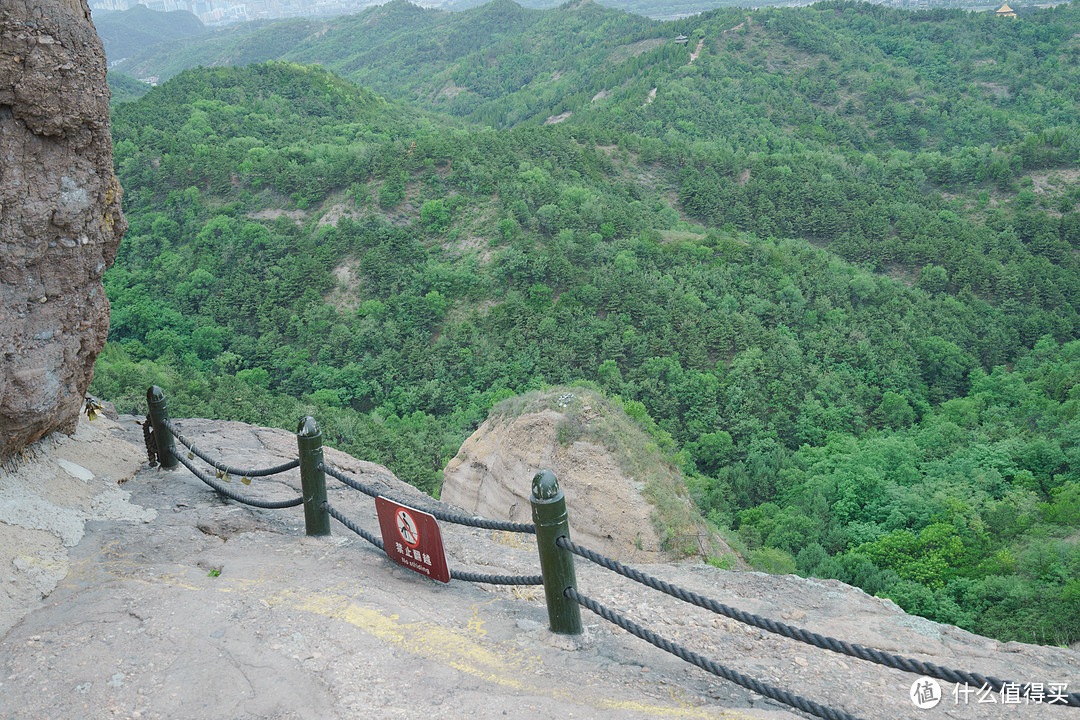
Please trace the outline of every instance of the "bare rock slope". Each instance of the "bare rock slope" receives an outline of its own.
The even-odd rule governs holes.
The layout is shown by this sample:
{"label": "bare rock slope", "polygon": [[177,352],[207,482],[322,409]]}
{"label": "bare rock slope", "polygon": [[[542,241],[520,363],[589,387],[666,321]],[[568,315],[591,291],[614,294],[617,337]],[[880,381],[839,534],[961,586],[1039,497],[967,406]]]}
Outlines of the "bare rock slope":
{"label": "bare rock slope", "polygon": [[[587,634],[576,642],[549,633],[540,589],[432,581],[391,563],[382,553],[335,521],[331,538],[306,538],[301,508],[263,511],[222,500],[184,469],[166,471],[144,468],[122,486],[140,511],[88,518],[55,590],[0,638],[0,717],[17,720],[102,718],[296,719],[437,718],[795,718],[801,715],[680,661],[583,610]],[[738,672],[866,720],[941,718],[1063,720],[1076,717],[1076,709],[1049,705],[957,702],[947,682],[937,708],[916,710],[908,694],[916,677],[765,633],[661,595],[590,564],[578,562],[578,590],[662,635]],[[1066,649],[999,642],[908,615],[892,604],[835,581],[725,571],[698,563],[644,565],[650,573],[731,606],[847,640],[943,665],[1024,682],[1080,684],[1080,654]],[[233,465],[265,467],[296,456],[295,439],[288,432],[215,421],[181,420],[182,431],[202,449]],[[443,524],[451,568],[492,574],[533,574],[539,565],[533,538]],[[143,452],[136,419],[121,416],[119,428],[82,429],[64,445],[44,445],[37,463],[78,463],[103,480],[122,476],[94,464],[102,451],[125,457]],[[327,450],[327,462],[363,481],[421,505],[433,502],[380,467]],[[328,491],[330,503],[362,529],[379,534],[371,499],[331,480]],[[294,471],[233,488],[264,499],[284,499],[300,492]],[[53,493],[83,492],[84,479],[61,469]],[[50,557],[27,545],[25,565],[48,565]],[[31,529],[9,524],[6,531],[16,540]],[[4,573],[23,572],[5,562]]]}
{"label": "bare rock slope", "polygon": [[120,208],[121,189],[113,173],[105,58],[85,0],[2,0],[0,8],[0,302],[0,460],[55,430],[72,433],[97,355],[105,343],[109,324],[109,307],[100,278],[115,257],[126,223]]}
{"label": "bare rock slope", "polygon": [[128,503],[131,494],[122,487],[140,468],[146,459],[146,454],[118,437],[119,424],[103,416],[93,422],[81,422],[72,436],[57,434],[44,439],[29,449],[30,460],[18,462],[9,472],[0,471],[0,581],[0,634],[4,633],[32,607],[50,594],[67,574],[70,566],[69,551],[83,540],[86,522],[96,520],[151,521],[156,513]]}
{"label": "bare rock slope", "polygon": [[528,394],[503,402],[464,444],[445,469],[441,499],[487,517],[531,523],[530,497],[532,476],[541,469],[553,470],[566,494],[572,538],[622,561],[655,562],[680,554],[719,555],[731,551],[705,530],[688,500],[678,471],[666,465],[654,444],[623,412],[594,391],[575,387]]}

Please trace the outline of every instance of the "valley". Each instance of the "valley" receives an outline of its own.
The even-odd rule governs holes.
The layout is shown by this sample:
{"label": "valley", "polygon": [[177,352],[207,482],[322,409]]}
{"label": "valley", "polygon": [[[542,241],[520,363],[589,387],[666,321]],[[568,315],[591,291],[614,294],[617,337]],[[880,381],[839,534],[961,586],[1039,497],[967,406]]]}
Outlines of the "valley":
{"label": "valley", "polygon": [[340,19],[241,25],[204,42],[194,36],[153,46],[109,72],[159,75],[163,83],[134,101],[113,103],[115,160],[130,228],[104,284],[113,306],[109,344],[98,360],[92,392],[135,414],[149,384],[165,387],[176,416],[230,419],[292,429],[299,415],[314,414],[333,445],[437,496],[447,462],[500,402],[558,385],[588,386],[633,418],[668,467],[683,476],[698,510],[755,569],[843,580],[926,617],[997,638],[1062,645],[1080,641],[1080,192],[1080,10],[1073,3],[1013,20],[959,10],[916,13],[848,2],[759,10],[724,9],[666,23],[583,2],[539,12],[502,0],[451,15],[397,1]]}

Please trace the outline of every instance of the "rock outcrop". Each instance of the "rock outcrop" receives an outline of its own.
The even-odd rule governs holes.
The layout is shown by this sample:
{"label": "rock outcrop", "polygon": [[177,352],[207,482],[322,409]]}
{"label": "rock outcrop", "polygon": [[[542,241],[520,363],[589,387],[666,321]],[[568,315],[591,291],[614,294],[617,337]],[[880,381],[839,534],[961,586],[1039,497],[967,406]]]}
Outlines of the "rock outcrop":
{"label": "rock outcrop", "polygon": [[85,0],[4,0],[0,5],[0,290],[0,456],[7,457],[54,430],[73,433],[96,357],[106,341],[110,308],[102,287],[102,275],[113,260],[126,227],[120,204],[121,189],[113,172],[105,57]]}
{"label": "rock outcrop", "polygon": [[[674,555],[692,554],[719,557],[732,551],[695,523],[699,521],[686,498],[682,482],[665,464],[657,449],[649,450],[650,441],[623,413],[594,392],[575,388],[538,393],[507,401],[513,408],[496,410],[464,444],[445,469],[441,499],[486,517],[531,523],[531,478],[541,469],[554,471],[566,496],[572,539],[620,560],[630,562],[656,562],[669,559],[664,550],[675,550]],[[667,508],[656,507],[659,493],[668,497]],[[648,502],[643,495],[651,484],[652,496]],[[660,537],[657,527],[666,528]]]}

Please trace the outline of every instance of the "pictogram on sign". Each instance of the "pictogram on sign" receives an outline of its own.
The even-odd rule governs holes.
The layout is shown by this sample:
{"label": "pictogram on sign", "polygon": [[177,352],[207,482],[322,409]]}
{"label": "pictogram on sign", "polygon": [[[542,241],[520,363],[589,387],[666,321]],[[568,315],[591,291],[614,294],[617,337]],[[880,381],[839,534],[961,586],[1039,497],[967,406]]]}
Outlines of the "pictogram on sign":
{"label": "pictogram on sign", "polygon": [[441,582],[448,583],[450,579],[440,528],[436,519],[430,514],[395,502],[381,496],[375,500],[385,551],[390,559],[407,568]]}
{"label": "pictogram on sign", "polygon": [[413,548],[417,547],[419,543],[419,536],[416,522],[408,510],[404,508],[399,508],[395,514],[397,532],[402,540],[408,545]]}

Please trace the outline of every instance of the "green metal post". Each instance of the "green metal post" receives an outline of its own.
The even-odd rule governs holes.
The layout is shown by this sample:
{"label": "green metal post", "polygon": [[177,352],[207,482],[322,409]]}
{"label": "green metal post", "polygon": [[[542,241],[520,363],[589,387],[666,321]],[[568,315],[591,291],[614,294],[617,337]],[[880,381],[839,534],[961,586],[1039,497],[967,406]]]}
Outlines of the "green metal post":
{"label": "green metal post", "polygon": [[308,536],[330,536],[330,515],[323,506],[327,499],[325,472],[318,467],[323,461],[322,434],[314,418],[307,416],[300,421],[297,432],[306,532]]}
{"label": "green metal post", "polygon": [[559,487],[556,476],[551,471],[541,471],[533,477],[531,502],[533,519],[535,524],[537,541],[551,631],[562,634],[575,635],[583,633],[579,606],[577,602],[565,597],[564,590],[569,587],[577,588],[573,554],[557,546],[556,541],[560,536],[569,539],[568,516],[563,492]]}
{"label": "green metal post", "polygon": [[155,385],[147,390],[148,413],[152,427],[156,446],[158,463],[162,469],[173,469],[179,464],[174,456],[175,448],[175,441],[171,432],[165,425],[164,421],[169,419],[167,404],[163,390]]}

